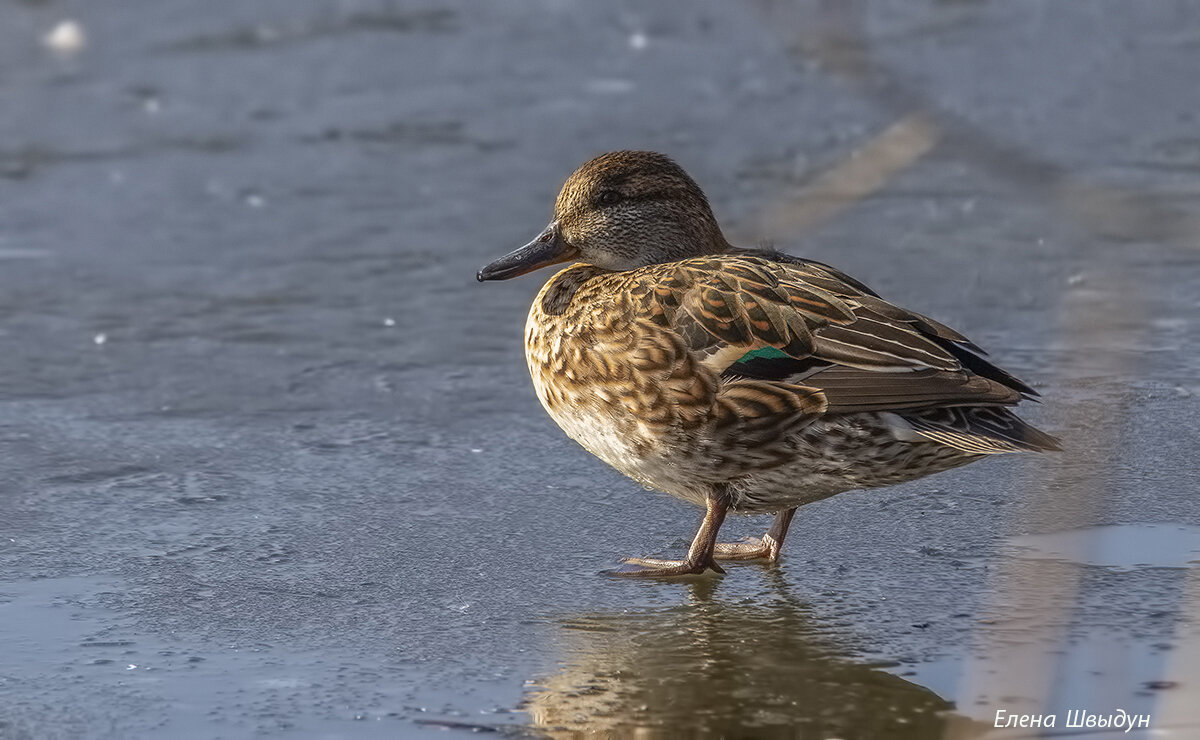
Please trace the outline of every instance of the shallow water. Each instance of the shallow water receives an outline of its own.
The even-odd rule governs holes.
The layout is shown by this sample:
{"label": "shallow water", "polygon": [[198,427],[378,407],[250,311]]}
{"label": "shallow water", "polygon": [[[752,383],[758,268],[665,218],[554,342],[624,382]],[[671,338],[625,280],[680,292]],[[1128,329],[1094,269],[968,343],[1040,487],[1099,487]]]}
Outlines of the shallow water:
{"label": "shallow water", "polygon": [[[595,6],[285,0],[220,6],[183,0],[105,4],[50,0],[0,6],[0,514],[0,737],[387,737],[484,732],[551,737],[584,728],[643,738],[687,730],[698,736],[972,737],[996,712],[1143,711],[1181,738],[1196,727],[1195,555],[1200,348],[1200,156],[1195,137],[1200,28],[1191,3],[671,3]],[[735,564],[720,582],[640,584],[598,576],[623,556],[681,552],[699,513],[624,480],[565,439],[533,398],[520,347],[525,310],[544,276],[478,286],[474,270],[540,230],[562,177],[595,152],[635,146],[669,151],[704,185],[728,233],[836,264],[896,301],[961,329],[1045,395],[1022,414],[1064,439],[1061,455],[991,460],[905,486],[833,497],[799,513],[779,569]],[[84,31],[82,49],[45,49],[43,37],[68,18]],[[762,534],[766,520],[735,519],[728,537]]]}

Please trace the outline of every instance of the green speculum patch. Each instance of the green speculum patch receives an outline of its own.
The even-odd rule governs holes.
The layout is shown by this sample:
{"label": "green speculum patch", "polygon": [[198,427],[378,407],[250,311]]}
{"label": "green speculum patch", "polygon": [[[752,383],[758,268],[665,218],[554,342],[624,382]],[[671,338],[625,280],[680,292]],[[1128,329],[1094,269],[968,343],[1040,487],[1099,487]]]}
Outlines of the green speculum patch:
{"label": "green speculum patch", "polygon": [[746,362],[755,359],[777,359],[790,357],[787,354],[775,347],[763,347],[751,351],[740,357],[737,362]]}

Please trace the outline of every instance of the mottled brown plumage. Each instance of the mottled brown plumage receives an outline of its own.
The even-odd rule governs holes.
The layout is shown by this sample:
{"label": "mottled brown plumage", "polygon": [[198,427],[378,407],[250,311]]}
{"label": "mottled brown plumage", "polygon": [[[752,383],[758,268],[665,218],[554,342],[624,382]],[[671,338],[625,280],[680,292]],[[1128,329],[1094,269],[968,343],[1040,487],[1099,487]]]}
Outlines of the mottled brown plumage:
{"label": "mottled brown plumage", "polygon": [[[716,558],[776,558],[795,507],[850,489],[889,485],[945,470],[995,453],[1057,449],[1056,441],[1021,421],[1006,408],[1037,393],[982,357],[982,352],[959,333],[931,319],[886,302],[861,283],[826,265],[769,251],[735,249],[725,241],[701,189],[671,159],[649,152],[615,152],[596,158],[577,170],[562,188],[550,226],[532,243],[481,270],[480,279],[502,279],[576,257],[582,262],[553,276],[532,304],[526,331],[526,354],[539,400],[567,434],[606,462],[642,484],[705,506],[708,515],[684,561],[635,560],[623,573],[634,575],[679,575],[719,569]],[[760,542],[718,546],[715,535],[727,511],[779,513],[773,528]]]}

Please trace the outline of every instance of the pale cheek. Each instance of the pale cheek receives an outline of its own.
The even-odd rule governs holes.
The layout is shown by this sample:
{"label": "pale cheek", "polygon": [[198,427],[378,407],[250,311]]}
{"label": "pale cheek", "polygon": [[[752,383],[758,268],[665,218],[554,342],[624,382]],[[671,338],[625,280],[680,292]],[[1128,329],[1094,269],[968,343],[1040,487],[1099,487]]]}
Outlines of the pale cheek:
{"label": "pale cheek", "polygon": [[620,271],[632,269],[641,265],[637,260],[628,256],[618,255],[607,251],[595,250],[585,250],[583,255],[585,260],[589,263],[607,270]]}
{"label": "pale cheek", "polygon": [[654,232],[658,230],[653,222],[638,219],[645,214],[616,210],[590,214],[574,223],[564,232],[564,236],[570,243],[579,245],[583,261],[608,270],[623,271],[637,268],[650,263],[649,257],[654,250],[647,248],[647,236],[654,238]]}
{"label": "pale cheek", "polygon": [[609,223],[602,219],[593,219],[585,229],[573,229],[574,234],[564,231],[565,240],[580,247],[582,261],[607,270],[620,271],[632,269],[642,265],[630,235],[617,225]]}

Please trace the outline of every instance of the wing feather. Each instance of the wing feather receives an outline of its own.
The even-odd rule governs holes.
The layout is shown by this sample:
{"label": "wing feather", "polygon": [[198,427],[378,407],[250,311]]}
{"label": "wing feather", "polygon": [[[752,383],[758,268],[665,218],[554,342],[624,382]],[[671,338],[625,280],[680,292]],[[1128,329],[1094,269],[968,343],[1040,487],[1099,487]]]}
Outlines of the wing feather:
{"label": "wing feather", "polygon": [[638,284],[632,287],[643,317],[676,333],[700,362],[729,383],[741,379],[793,384],[808,393],[821,393],[824,412],[886,411],[976,405],[1012,405],[1036,395],[1033,389],[983,358],[982,351],[961,334],[937,321],[887,302],[861,283],[826,265],[772,252],[758,251],[691,259],[639,271]]}

